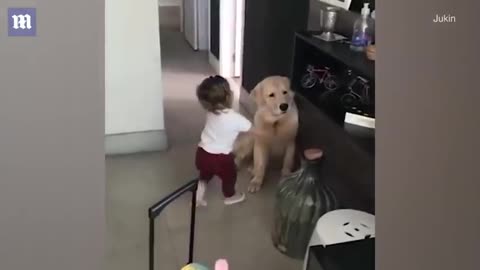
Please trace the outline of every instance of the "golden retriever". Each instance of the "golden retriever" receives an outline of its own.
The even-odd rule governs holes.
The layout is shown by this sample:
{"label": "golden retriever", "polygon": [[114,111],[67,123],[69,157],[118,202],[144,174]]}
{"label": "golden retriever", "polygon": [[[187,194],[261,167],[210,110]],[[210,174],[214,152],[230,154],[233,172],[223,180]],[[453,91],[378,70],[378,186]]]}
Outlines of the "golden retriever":
{"label": "golden retriever", "polygon": [[266,78],[256,85],[250,94],[254,98],[257,108],[254,118],[253,125],[258,132],[245,134],[238,137],[234,149],[237,165],[244,163],[247,157],[253,157],[253,168],[249,168],[253,176],[248,187],[248,191],[253,193],[259,191],[263,183],[266,169],[271,154],[281,154],[283,159],[282,175],[289,174],[292,170],[294,165],[295,151],[295,139],[298,127],[298,113],[294,98],[294,93],[290,88],[290,82],[287,77],[277,76],[271,76]]}

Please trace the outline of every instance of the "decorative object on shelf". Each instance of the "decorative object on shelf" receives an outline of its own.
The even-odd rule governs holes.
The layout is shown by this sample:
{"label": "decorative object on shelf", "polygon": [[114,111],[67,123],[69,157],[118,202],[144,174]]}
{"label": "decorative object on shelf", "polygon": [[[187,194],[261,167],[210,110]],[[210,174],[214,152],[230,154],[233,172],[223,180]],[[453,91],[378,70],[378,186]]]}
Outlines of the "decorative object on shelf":
{"label": "decorative object on shelf", "polygon": [[349,84],[347,88],[347,92],[342,96],[340,100],[344,107],[349,108],[355,109],[356,106],[365,105],[370,105],[370,91],[368,83],[369,81],[360,76],[355,76]]}
{"label": "decorative object on shelf", "polygon": [[323,151],[319,149],[309,149],[304,152],[305,157],[300,169],[282,179],[277,190],[272,238],[275,247],[281,252],[292,258],[303,259],[309,243],[312,233],[319,218],[326,213],[338,208],[339,204],[332,190],[326,185],[322,175]]}
{"label": "decorative object on shelf", "polygon": [[320,17],[321,19],[320,24],[323,31],[321,34],[316,36],[318,38],[325,41],[330,42],[345,39],[345,37],[338,34],[334,33],[335,29],[335,25],[337,17],[338,12],[341,8],[330,6],[328,6],[322,9],[321,8]]}
{"label": "decorative object on shelf", "polygon": [[368,59],[374,61],[375,61],[376,53],[376,48],[374,44],[373,45],[369,45],[366,49],[366,54]]}
{"label": "decorative object on shelf", "polygon": [[352,38],[352,42],[350,46],[351,50],[361,52],[365,50],[367,46],[371,44],[372,40],[372,31],[374,28],[374,22],[370,15],[370,9],[369,7],[370,3],[364,3],[364,6],[361,11],[361,16],[354,23]]}
{"label": "decorative object on shelf", "polygon": [[[317,31],[303,31],[295,33],[295,48],[293,57],[292,72],[292,85],[296,92],[303,96],[324,112],[327,116],[335,122],[343,127],[346,119],[347,113],[370,118],[375,118],[375,62],[368,60],[364,53],[358,53],[349,49],[349,45],[338,42],[324,42],[313,36]],[[349,106],[342,105],[341,97],[349,92],[348,85],[358,76],[360,76],[368,81],[368,95],[369,99],[362,103],[369,105],[359,105],[354,109]],[[324,70],[324,66],[330,68],[329,74],[336,77],[335,81],[338,88],[334,91],[328,91],[328,83],[326,88],[322,81],[320,85],[318,80],[310,80],[312,76],[308,76],[306,70],[307,65],[312,65],[317,69]],[[355,87],[355,92],[361,96],[363,85],[357,82]],[[354,95],[345,98],[344,103],[348,103],[350,97],[355,97],[354,101],[358,100],[358,96]],[[319,71],[315,74],[311,74],[321,78],[325,71]],[[305,82],[315,82],[315,85],[311,88],[304,87],[309,85]]]}
{"label": "decorative object on shelf", "polygon": [[315,85],[319,84],[323,84],[326,89],[331,91],[335,91],[338,87],[337,80],[335,76],[331,73],[329,67],[320,68],[316,68],[312,65],[308,65],[306,70],[306,74],[301,78],[301,86],[306,89],[312,89]]}

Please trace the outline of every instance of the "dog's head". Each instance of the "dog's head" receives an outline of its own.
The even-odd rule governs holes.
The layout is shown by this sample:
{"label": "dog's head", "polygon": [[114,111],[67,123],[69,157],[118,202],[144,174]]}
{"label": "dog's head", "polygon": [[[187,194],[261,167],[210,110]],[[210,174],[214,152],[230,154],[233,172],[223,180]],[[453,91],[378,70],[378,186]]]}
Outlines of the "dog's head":
{"label": "dog's head", "polygon": [[250,94],[254,98],[257,108],[265,108],[270,111],[273,115],[281,115],[287,113],[294,105],[294,92],[290,88],[290,81],[287,77],[279,76],[271,76],[266,78],[256,85]]}

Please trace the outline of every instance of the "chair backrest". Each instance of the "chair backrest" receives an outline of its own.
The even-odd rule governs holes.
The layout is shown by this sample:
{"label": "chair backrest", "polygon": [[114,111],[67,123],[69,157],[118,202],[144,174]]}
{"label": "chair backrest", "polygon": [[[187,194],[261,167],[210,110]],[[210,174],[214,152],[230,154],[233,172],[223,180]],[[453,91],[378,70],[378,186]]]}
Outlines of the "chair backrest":
{"label": "chair backrest", "polygon": [[375,217],[368,213],[350,209],[341,209],[339,210],[331,211],[322,216],[318,221],[314,233],[319,239],[322,245],[328,245],[359,240],[367,238],[375,238]]}
{"label": "chair backrest", "polygon": [[334,6],[339,7],[343,9],[348,10],[350,6],[351,2],[351,0],[317,0],[320,2]]}

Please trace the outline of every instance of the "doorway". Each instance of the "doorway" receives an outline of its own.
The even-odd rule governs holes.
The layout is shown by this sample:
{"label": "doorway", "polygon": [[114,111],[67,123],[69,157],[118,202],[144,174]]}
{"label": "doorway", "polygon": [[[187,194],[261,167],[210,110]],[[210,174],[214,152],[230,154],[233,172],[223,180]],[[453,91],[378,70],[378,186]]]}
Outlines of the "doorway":
{"label": "doorway", "polygon": [[212,66],[218,73],[224,77],[233,79],[235,81],[239,81],[241,77],[243,57],[243,36],[245,0],[233,0],[229,1],[209,0],[208,9],[208,16],[209,42],[208,46],[209,54],[209,61]]}
{"label": "doorway", "polygon": [[183,18],[182,1],[176,0],[175,1],[171,0],[158,0],[159,12],[160,27],[164,29],[170,29],[168,30],[183,32]]}
{"label": "doorway", "polygon": [[234,60],[233,58],[234,64],[234,77],[240,79],[242,74],[243,62],[243,53],[244,31],[245,9],[245,0],[236,0],[235,13],[235,45]]}
{"label": "doorway", "polygon": [[[206,8],[204,13],[199,13],[198,9],[202,1],[207,2],[208,0],[184,0],[173,6],[159,6],[160,41],[162,70],[162,84],[164,100],[164,109],[165,127],[169,142],[169,146],[173,148],[196,141],[200,135],[204,123],[203,112],[196,99],[195,90],[197,85],[206,77],[216,73],[209,63],[207,47],[199,42],[198,37],[204,36],[206,45],[207,34],[200,34],[208,32],[206,23],[204,23],[204,29],[200,30],[199,20],[207,21]],[[184,132],[188,129],[192,132]]]}

